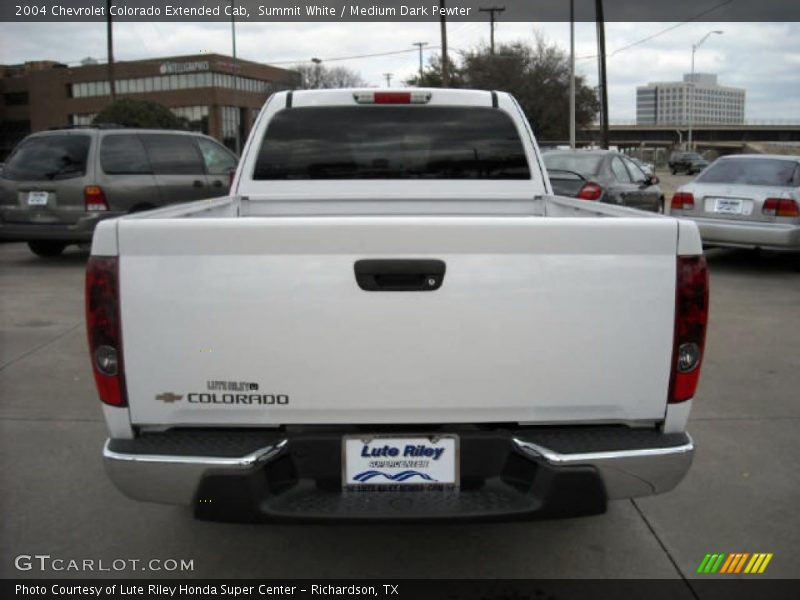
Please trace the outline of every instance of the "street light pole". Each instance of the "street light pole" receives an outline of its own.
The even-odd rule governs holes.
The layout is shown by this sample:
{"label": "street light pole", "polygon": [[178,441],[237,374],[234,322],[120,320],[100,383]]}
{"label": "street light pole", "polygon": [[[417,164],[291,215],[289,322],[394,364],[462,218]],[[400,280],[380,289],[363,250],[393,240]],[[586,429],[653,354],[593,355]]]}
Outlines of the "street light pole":
{"label": "street light pole", "polygon": [[440,22],[441,44],[442,55],[441,64],[442,87],[448,87],[450,79],[448,51],[447,46],[447,32],[445,12],[445,0],[439,0],[440,12]]}
{"label": "street light pole", "polygon": [[688,150],[693,150],[693,124],[695,108],[695,65],[695,54],[697,49],[704,43],[707,38],[713,34],[723,34],[724,32],[720,30],[714,30],[705,34],[697,43],[692,45],[691,72],[689,84],[689,88],[690,92],[689,97],[688,120],[688,133],[687,140]]}
{"label": "street light pole", "polygon": [[570,0],[570,76],[569,99],[569,105],[570,117],[569,130],[570,148],[575,150],[576,144],[576,111],[575,88],[575,54],[574,31],[574,0]]}
{"label": "street light pole", "polygon": [[236,40],[235,18],[234,16],[235,0],[231,0],[231,24],[232,46],[233,72],[233,100],[236,117],[235,151],[238,155],[241,150],[241,141],[242,119],[241,110],[238,105],[238,74],[237,63]]}
{"label": "street light pole", "polygon": [[107,16],[107,47],[108,63],[107,65],[111,100],[113,103],[116,99],[116,91],[114,71],[113,38],[113,33],[112,18],[110,10],[111,0],[107,0],[106,12]]}
{"label": "street light pole", "polygon": [[595,0],[597,42],[598,46],[599,74],[600,97],[601,109],[601,148],[609,149],[609,123],[606,64],[605,35],[603,4],[603,0]]}
{"label": "street light pole", "polygon": [[423,47],[429,44],[426,42],[416,42],[411,45],[418,46],[419,50],[419,85],[422,85],[423,73]]}

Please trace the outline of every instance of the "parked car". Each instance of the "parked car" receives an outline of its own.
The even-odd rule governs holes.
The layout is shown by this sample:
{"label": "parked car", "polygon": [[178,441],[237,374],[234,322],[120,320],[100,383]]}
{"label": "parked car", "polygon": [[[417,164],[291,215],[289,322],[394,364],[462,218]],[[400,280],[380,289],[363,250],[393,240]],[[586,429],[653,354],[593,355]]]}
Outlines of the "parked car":
{"label": "parked car", "polygon": [[8,158],[0,178],[0,240],[27,241],[31,251],[40,256],[56,256],[69,244],[90,242],[96,223],[104,219],[175,203],[228,194],[231,174],[237,163],[236,156],[212,138],[201,134],[181,131],[89,127],[53,130],[30,135],[19,144]]}
{"label": "parked car", "polygon": [[670,211],[673,215],[693,219],[698,225],[705,245],[792,251],[800,251],[800,156],[764,155],[733,155],[719,158],[692,182],[680,187],[672,198]]}
{"label": "parked car", "polygon": [[698,153],[694,152],[675,152],[671,154],[668,164],[670,171],[674,175],[680,172],[685,172],[690,175],[700,172],[708,166],[709,162]]}
{"label": "parked car", "polygon": [[695,445],[685,430],[702,363],[708,297],[706,264],[695,223],[607,205],[599,216],[596,204],[552,195],[535,139],[517,102],[507,93],[476,90],[417,89],[281,91],[270,96],[248,141],[229,197],[100,222],[93,240],[86,287],[89,352],[109,434],[103,453],[107,473],[119,490],[138,500],[190,505],[198,518],[267,521],[481,519],[552,517],[605,512],[608,500],[663,493],[678,484],[690,467]]}
{"label": "parked car", "polygon": [[620,153],[606,150],[562,150],[543,154],[543,159],[555,194],[620,205],[656,212],[663,212],[664,196],[655,175],[648,175],[628,157]]}

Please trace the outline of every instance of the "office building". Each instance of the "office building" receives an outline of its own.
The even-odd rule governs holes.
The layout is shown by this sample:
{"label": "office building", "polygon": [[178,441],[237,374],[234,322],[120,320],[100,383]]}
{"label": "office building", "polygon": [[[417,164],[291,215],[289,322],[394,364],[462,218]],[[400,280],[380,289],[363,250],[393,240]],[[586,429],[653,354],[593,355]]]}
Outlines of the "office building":
{"label": "office building", "polygon": [[644,86],[637,87],[637,101],[636,112],[638,125],[665,125],[686,126],[689,122],[689,117],[692,113],[692,123],[696,126],[726,124],[740,124],[744,123],[745,105],[745,89],[719,85],[715,74],[694,73],[694,77],[687,73],[680,82],[651,82]]}
{"label": "office building", "polygon": [[[275,91],[294,88],[299,80],[297,72],[217,54],[202,54],[134,61],[114,62],[115,89],[117,98],[133,98],[153,101],[168,107],[177,115],[186,118],[189,128],[209,134],[235,150],[238,134],[241,144],[266,98]],[[27,134],[53,127],[88,124],[111,100],[108,66],[87,58],[80,66],[68,66],[55,61],[33,61],[18,65],[0,65],[0,160],[9,153],[12,147]]]}

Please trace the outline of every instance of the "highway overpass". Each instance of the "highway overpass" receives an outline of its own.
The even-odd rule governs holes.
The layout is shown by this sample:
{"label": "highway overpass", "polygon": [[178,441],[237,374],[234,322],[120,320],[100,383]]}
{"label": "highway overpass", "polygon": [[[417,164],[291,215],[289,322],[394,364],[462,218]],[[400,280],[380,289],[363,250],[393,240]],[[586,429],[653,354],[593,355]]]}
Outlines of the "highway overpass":
{"label": "highway overpass", "polygon": [[[789,142],[800,143],[800,121],[789,124],[770,123],[760,124],[698,126],[693,127],[693,139],[697,147],[708,148],[715,148],[721,151],[739,149],[749,142]],[[625,148],[657,147],[662,148],[678,147],[687,140],[688,128],[684,126],[615,125],[609,127],[609,145]],[[579,146],[598,144],[600,139],[599,125],[593,125],[576,131],[576,141]],[[540,145],[567,145],[569,140],[539,140]]]}

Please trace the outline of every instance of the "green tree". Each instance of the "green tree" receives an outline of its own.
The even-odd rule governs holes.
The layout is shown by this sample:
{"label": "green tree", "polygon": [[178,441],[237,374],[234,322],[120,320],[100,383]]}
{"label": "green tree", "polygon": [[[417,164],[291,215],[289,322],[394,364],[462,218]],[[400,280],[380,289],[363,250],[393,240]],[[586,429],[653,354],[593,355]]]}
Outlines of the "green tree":
{"label": "green tree", "polygon": [[187,129],[187,120],[174,115],[167,107],[155,102],[128,98],[122,98],[105,106],[96,116],[93,120],[93,124],[112,123],[127,127],[133,127],[163,129]]}
{"label": "green tree", "polygon": [[[498,50],[493,56],[487,47],[483,47],[465,54],[463,67],[465,80],[470,87],[507,91],[515,96],[540,140],[564,140],[568,138],[569,126],[569,56],[556,45],[547,44],[541,36],[536,36],[533,46],[518,42],[500,45]],[[599,101],[594,90],[586,85],[584,78],[576,75],[576,126],[581,127],[592,123],[599,110]]]}

